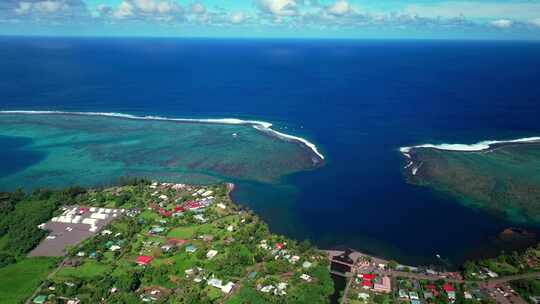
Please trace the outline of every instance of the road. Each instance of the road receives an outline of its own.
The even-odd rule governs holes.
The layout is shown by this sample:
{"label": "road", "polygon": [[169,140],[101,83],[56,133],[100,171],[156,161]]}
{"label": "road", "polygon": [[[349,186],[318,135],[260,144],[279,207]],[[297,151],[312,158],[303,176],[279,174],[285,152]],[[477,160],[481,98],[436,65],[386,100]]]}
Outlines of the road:
{"label": "road", "polygon": [[33,299],[37,296],[38,292],[42,289],[46,281],[51,279],[55,276],[57,272],[61,270],[64,264],[69,258],[65,258],[65,259],[61,261],[55,269],[48,275],[46,280],[40,284],[40,285],[26,301],[25,303],[27,304],[31,304]]}

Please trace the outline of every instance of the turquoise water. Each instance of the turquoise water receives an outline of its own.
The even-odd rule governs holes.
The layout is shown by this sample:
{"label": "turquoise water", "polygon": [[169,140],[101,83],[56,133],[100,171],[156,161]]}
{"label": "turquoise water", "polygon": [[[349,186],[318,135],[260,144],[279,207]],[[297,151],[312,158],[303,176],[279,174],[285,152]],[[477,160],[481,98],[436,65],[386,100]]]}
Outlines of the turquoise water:
{"label": "turquoise water", "polygon": [[[436,254],[457,264],[473,256],[496,253],[501,248],[492,246],[491,238],[515,224],[483,211],[463,206],[453,197],[407,183],[400,172],[404,163],[399,147],[428,143],[473,143],[483,140],[538,136],[540,132],[539,86],[540,44],[531,42],[467,41],[384,41],[145,39],[132,39],[0,37],[0,110],[47,110],[127,113],[134,115],[157,115],[166,117],[255,119],[275,122],[275,130],[306,138],[317,145],[326,157],[324,166],[312,170],[309,151],[304,146],[280,141],[248,126],[233,126],[267,143],[277,140],[270,146],[249,140],[249,147],[235,145],[229,130],[217,142],[232,144],[229,153],[214,154],[214,150],[225,151],[226,147],[208,148],[202,138],[196,140],[180,132],[157,132],[165,136],[152,139],[152,144],[129,145],[131,132],[124,132],[126,139],[104,133],[117,132],[116,127],[83,135],[66,127],[66,133],[104,141],[100,145],[68,150],[75,154],[62,158],[53,155],[66,147],[47,147],[48,140],[35,139],[17,152],[36,146],[48,158],[29,168],[27,162],[18,173],[2,180],[12,186],[24,180],[36,185],[31,173],[45,182],[64,176],[65,164],[88,182],[99,181],[98,168],[108,172],[152,174],[144,169],[162,165],[163,180],[171,177],[186,178],[189,173],[200,180],[227,178],[239,185],[233,197],[259,213],[274,232],[298,239],[309,239],[321,248],[350,247],[413,264],[439,263]],[[147,161],[148,156],[161,157],[179,150],[177,166],[167,167],[167,161]],[[203,143],[188,149],[176,141]],[[107,141],[125,143],[113,148],[105,145]],[[174,146],[169,149],[158,144],[161,140]],[[58,131],[58,141],[66,138]],[[149,125],[141,120],[135,124]]]}
{"label": "turquoise water", "polygon": [[[255,129],[248,125],[211,124],[145,120],[141,121],[119,118],[76,115],[34,115],[0,114],[0,141],[11,144],[11,151],[5,150],[4,161],[17,163],[9,170],[3,170],[0,179],[0,190],[12,190],[21,186],[28,189],[39,187],[63,187],[69,185],[93,186],[111,183],[124,176],[141,176],[155,179],[178,182],[207,183],[229,180],[246,180],[268,183],[276,182],[284,175],[314,168],[321,164],[313,163],[313,152],[299,143],[282,139]],[[14,150],[24,147],[24,152]]]}

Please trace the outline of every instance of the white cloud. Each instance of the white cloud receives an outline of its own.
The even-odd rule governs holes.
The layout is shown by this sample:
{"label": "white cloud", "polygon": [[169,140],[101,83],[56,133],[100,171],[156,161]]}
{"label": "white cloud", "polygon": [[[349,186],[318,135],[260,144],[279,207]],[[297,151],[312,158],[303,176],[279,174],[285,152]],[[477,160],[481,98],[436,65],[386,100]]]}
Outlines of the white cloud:
{"label": "white cloud", "polygon": [[293,16],[297,14],[297,4],[296,0],[258,0],[259,8],[265,12],[270,13],[277,16]]}
{"label": "white cloud", "polygon": [[113,13],[113,16],[116,18],[121,19],[134,16],[134,9],[133,5],[126,1],[123,1]]}
{"label": "white cloud", "polygon": [[23,1],[19,2],[19,6],[15,9],[15,13],[21,15],[33,13],[44,14],[53,14],[58,12],[63,9],[67,9],[69,7],[65,3],[58,1],[52,1],[46,0],[48,1],[30,2],[25,2]]}
{"label": "white cloud", "polygon": [[513,21],[512,20],[504,19],[497,19],[499,20],[492,21],[490,24],[495,27],[501,28],[502,29],[509,28],[513,25]]}
{"label": "white cloud", "polygon": [[191,8],[191,12],[195,14],[205,14],[207,10],[206,9],[206,8],[202,3],[198,2],[193,4],[192,4]]}
{"label": "white cloud", "polygon": [[430,4],[415,4],[405,7],[404,12],[410,14],[415,14],[420,16],[433,18],[437,17],[452,18],[458,17],[463,15],[468,18],[510,18],[516,20],[529,20],[537,17],[540,10],[540,2],[523,2],[513,3],[491,2],[467,1],[447,1]]}
{"label": "white cloud", "polygon": [[231,23],[235,24],[239,24],[244,22],[246,18],[245,14],[242,12],[235,12],[230,15],[230,19]]}
{"label": "white cloud", "polygon": [[327,12],[333,15],[339,16],[347,14],[351,9],[351,7],[347,0],[338,0],[333,4],[331,5],[326,8]]}
{"label": "white cloud", "polygon": [[537,18],[531,21],[532,24],[537,26],[540,27],[540,18]]}
{"label": "white cloud", "polygon": [[[167,21],[171,21],[175,18],[182,16],[183,11],[181,6],[177,2],[166,0],[123,0],[117,8],[113,10],[112,16],[117,19],[136,18],[143,18]],[[107,11],[102,9],[100,13],[105,16]]]}

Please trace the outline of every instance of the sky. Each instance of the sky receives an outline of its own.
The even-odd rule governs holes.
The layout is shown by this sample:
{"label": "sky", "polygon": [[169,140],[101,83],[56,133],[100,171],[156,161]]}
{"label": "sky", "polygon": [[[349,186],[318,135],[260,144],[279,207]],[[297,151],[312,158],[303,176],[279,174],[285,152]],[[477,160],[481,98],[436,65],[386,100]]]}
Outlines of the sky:
{"label": "sky", "polygon": [[337,0],[39,0],[0,0],[0,35],[88,36],[199,37],[316,38],[345,39],[356,38],[379,39],[482,39],[540,40],[540,0]]}

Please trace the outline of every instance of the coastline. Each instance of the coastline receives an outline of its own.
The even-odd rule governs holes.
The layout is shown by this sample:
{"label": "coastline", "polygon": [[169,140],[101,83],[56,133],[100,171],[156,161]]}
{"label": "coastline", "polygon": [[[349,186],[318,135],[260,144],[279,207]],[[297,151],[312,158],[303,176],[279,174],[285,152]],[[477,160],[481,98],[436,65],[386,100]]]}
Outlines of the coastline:
{"label": "coastline", "polygon": [[41,111],[19,110],[0,110],[0,114],[31,115],[62,115],[97,116],[124,119],[137,120],[166,121],[185,123],[202,123],[211,124],[234,125],[242,125],[251,126],[257,130],[265,133],[273,135],[283,140],[287,140],[296,142],[305,146],[313,152],[318,157],[319,161],[324,161],[325,157],[319,150],[317,146],[313,143],[304,138],[280,132],[272,129],[273,124],[269,122],[253,120],[245,120],[234,118],[207,118],[203,119],[187,118],[173,118],[158,116],[154,116],[150,115],[146,116],[140,116],[122,113],[109,112],[105,112],[53,111]]}

